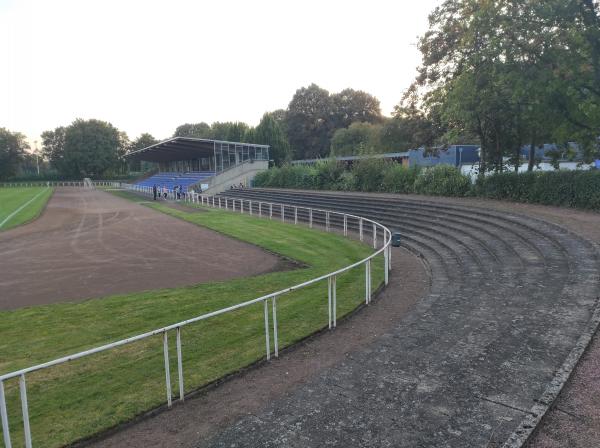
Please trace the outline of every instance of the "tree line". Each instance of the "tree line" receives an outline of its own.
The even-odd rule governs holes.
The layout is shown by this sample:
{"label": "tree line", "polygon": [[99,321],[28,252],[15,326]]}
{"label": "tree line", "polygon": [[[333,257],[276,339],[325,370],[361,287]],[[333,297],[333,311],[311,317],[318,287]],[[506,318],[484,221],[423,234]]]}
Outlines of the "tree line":
{"label": "tree line", "polygon": [[599,157],[600,115],[600,6],[596,0],[447,0],[429,16],[429,28],[418,44],[423,57],[416,80],[405,94],[401,106],[407,110],[419,110],[431,124],[437,139],[451,142],[459,135],[475,135],[481,147],[481,171],[503,171],[507,158],[509,168],[518,171],[522,145],[529,145],[528,169],[532,170],[535,163],[535,150],[541,143],[552,142],[559,144],[560,151],[568,152],[568,142],[576,142],[581,149],[584,161],[589,162]]}
{"label": "tree line", "polygon": [[[332,94],[315,84],[296,90],[287,108],[264,113],[258,125],[254,127],[242,122],[186,123],[176,127],[172,137],[193,137],[238,142],[247,142],[270,145],[270,155],[275,165],[279,166],[293,159],[323,158],[333,154],[371,153],[392,150],[402,150],[418,145],[419,132],[423,119],[396,114],[390,118],[382,116],[379,100],[371,94],[358,90],[348,89]],[[53,170],[61,176],[70,178],[115,176],[129,171],[141,171],[149,167],[143,162],[126,163],[124,157],[128,153],[160,142],[150,133],[144,133],[134,140],[130,140],[125,133],[106,121],[76,119],[72,124],[43,132],[41,136],[43,171]],[[0,139],[0,155],[6,153],[12,162],[4,165],[5,169],[0,175],[5,179],[23,172],[35,172],[31,165],[27,163],[29,146],[22,134],[2,130],[18,150],[4,151]]]}
{"label": "tree line", "polygon": [[[241,122],[187,123],[177,127],[172,135],[268,144],[275,164],[281,165],[292,159],[325,158],[329,156],[401,151],[424,146],[429,152],[450,144],[472,143],[481,145],[481,171],[519,170],[522,146],[529,146],[528,169],[532,170],[536,162],[536,148],[545,143],[558,143],[556,159],[573,156],[569,142],[577,142],[586,163],[600,157],[600,7],[597,0],[446,0],[429,15],[429,28],[419,41],[422,62],[415,80],[389,117],[382,115],[379,100],[369,93],[348,88],[333,94],[315,84],[297,89],[286,108],[265,113],[256,128]],[[105,121],[79,119],[67,126],[42,133],[42,153],[49,166],[64,176],[101,176],[127,170],[123,155],[159,141],[147,132],[131,142],[126,134]],[[32,167],[25,139],[21,134],[0,129],[0,176],[7,178]],[[128,168],[140,169],[144,166],[136,165]]]}

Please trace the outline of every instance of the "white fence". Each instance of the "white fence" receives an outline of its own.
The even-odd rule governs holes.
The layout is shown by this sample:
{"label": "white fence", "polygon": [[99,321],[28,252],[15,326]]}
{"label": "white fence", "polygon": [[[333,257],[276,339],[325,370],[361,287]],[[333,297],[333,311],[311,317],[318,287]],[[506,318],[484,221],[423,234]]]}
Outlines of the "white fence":
{"label": "white fence", "polygon": [[[4,183],[0,183],[0,188],[13,188],[36,187],[84,187],[86,182],[82,181],[37,181],[35,182],[24,182]],[[118,181],[99,180],[90,182],[94,186],[101,186],[118,187],[122,184]]]}
{"label": "white fence", "polygon": [[[169,332],[175,331],[178,381],[179,387],[179,400],[184,401],[184,381],[182,359],[181,328],[185,326],[221,315],[262,302],[264,306],[264,319],[266,359],[270,361],[271,353],[277,358],[279,354],[277,311],[277,299],[283,295],[323,281],[328,282],[328,329],[336,328],[337,319],[337,276],[363,265],[365,270],[365,303],[370,304],[372,296],[371,264],[374,258],[383,253],[384,257],[384,284],[388,284],[391,267],[391,233],[388,228],[370,219],[350,214],[320,209],[244,199],[226,198],[189,193],[181,200],[210,207],[230,210],[234,212],[253,214],[253,204],[259,211],[255,216],[273,218],[273,210],[279,208],[281,221],[298,224],[298,210],[307,211],[309,228],[313,228],[313,216],[316,211],[325,216],[325,231],[331,231],[331,216],[340,216],[343,223],[343,233],[347,238],[349,221],[354,220],[358,224],[360,241],[364,241],[366,224],[371,226],[372,246],[376,251],[368,257],[338,270],[270,294],[141,334],[23,369],[0,375],[0,414],[5,448],[12,448],[4,386],[5,381],[14,378],[19,378],[20,397],[23,420],[25,447],[32,448],[32,441],[29,417],[26,381],[27,374],[119,347],[157,335],[162,334],[167,404],[171,407],[173,398],[170,375],[168,336]],[[126,184],[120,184],[124,188],[148,195],[153,195],[152,188]],[[381,232],[383,244],[378,250],[377,232]],[[272,325],[269,318],[269,300],[272,308]],[[273,350],[271,350],[271,324],[273,328]],[[288,216],[285,212],[286,208],[291,211]],[[169,192],[170,198],[174,198],[173,192]]]}

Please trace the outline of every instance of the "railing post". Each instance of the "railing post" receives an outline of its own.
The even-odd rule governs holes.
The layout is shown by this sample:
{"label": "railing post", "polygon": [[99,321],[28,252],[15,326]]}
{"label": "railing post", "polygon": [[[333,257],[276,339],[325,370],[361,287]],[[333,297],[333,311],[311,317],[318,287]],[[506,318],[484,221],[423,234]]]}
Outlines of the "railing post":
{"label": "railing post", "polygon": [[0,416],[2,424],[3,436],[5,448],[11,448],[11,442],[6,404],[3,381],[0,381]]}
{"label": "railing post", "polygon": [[329,232],[330,228],[330,212],[327,211],[326,214],[326,231]]}
{"label": "railing post", "polygon": [[377,230],[376,225],[374,222],[372,226],[373,230],[373,248],[376,249],[377,247]]}
{"label": "railing post", "polygon": [[370,303],[371,295],[371,281],[370,277],[371,273],[371,267],[370,260],[367,260],[365,264],[365,302],[367,305]]}
{"label": "railing post", "polygon": [[296,226],[298,222],[297,207],[296,205],[294,208],[294,223]]}
{"label": "railing post", "polygon": [[347,236],[348,232],[347,231],[347,216],[345,213],[343,216],[343,232],[344,236]]}
{"label": "railing post", "polygon": [[32,443],[30,426],[28,405],[25,376],[24,374],[20,374],[19,383],[22,410],[24,430],[25,448],[32,448]]}
{"label": "railing post", "polygon": [[232,199],[232,211],[235,212],[235,199]]}
{"label": "railing post", "polygon": [[165,369],[165,373],[167,394],[167,401],[169,409],[172,405],[172,396],[170,375],[169,354],[168,339],[168,335],[167,331],[164,331],[163,336],[164,365]]}
{"label": "railing post", "polygon": [[278,328],[277,321],[276,302],[277,296],[272,297],[273,317],[273,324],[274,346],[274,353],[276,358],[278,358],[278,350],[279,346],[278,343]]}
{"label": "railing post", "polygon": [[285,211],[284,204],[281,204],[281,218],[282,222],[285,222]]}
{"label": "railing post", "polygon": [[181,327],[177,327],[176,332],[176,344],[177,348],[178,368],[179,395],[180,401],[184,401],[184,382],[183,377],[182,356],[181,333]]}
{"label": "railing post", "polygon": [[220,210],[222,208],[221,201],[221,197],[218,198],[218,204]]}
{"label": "railing post", "polygon": [[309,208],[309,228],[312,228],[313,226],[313,213],[312,208]]}
{"label": "railing post", "polygon": [[215,205],[215,198],[213,194],[212,199],[212,206],[214,209]]}
{"label": "railing post", "polygon": [[331,329],[332,327],[332,278],[328,276],[328,328]]}
{"label": "railing post", "polygon": [[337,276],[335,276],[334,275],[332,284],[333,300],[333,328],[336,328],[337,316]]}
{"label": "railing post", "polygon": [[269,218],[272,219],[273,211],[273,204],[271,203],[269,204],[270,206]]}
{"label": "railing post", "polygon": [[252,202],[250,199],[249,204],[249,215],[252,216]]}
{"label": "railing post", "polygon": [[362,218],[359,218],[359,238],[362,243],[363,240],[363,222]]}
{"label": "railing post", "polygon": [[264,306],[264,312],[265,326],[266,356],[267,360],[270,360],[270,343],[269,326],[268,309],[268,305],[267,300],[263,300]]}
{"label": "railing post", "polygon": [[262,217],[262,202],[259,201],[259,217]]}
{"label": "railing post", "polygon": [[[388,285],[389,281],[389,245],[384,251],[384,269],[385,273],[384,278],[385,285]],[[386,244],[385,239],[385,232],[384,235],[384,245]]]}

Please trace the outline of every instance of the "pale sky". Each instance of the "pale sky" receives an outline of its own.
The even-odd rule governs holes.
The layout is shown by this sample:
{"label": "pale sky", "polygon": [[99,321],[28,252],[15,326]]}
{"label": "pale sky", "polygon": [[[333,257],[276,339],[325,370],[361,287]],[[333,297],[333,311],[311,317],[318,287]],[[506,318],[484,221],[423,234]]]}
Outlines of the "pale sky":
{"label": "pale sky", "polygon": [[286,107],[297,89],[313,82],[333,93],[348,87],[369,92],[381,100],[383,114],[389,115],[414,78],[420,58],[416,45],[418,36],[427,30],[427,16],[442,0],[300,0],[252,0],[189,1],[177,0],[0,0],[0,126],[26,134],[31,143],[44,131],[69,124],[76,118],[107,120],[134,139],[142,132],[149,132],[159,139],[170,137],[178,125],[188,122],[241,121],[256,126],[264,112]]}

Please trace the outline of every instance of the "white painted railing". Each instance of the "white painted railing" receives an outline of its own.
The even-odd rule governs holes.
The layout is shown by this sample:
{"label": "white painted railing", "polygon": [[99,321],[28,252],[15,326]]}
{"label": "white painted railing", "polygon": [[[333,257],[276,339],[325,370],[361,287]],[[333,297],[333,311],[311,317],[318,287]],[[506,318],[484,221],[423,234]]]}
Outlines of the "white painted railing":
{"label": "white painted railing", "polygon": [[[85,187],[85,181],[33,181],[31,182],[22,182],[0,183],[0,188],[13,188],[36,187]],[[121,182],[117,181],[99,180],[90,182],[94,186],[99,186],[120,187]]]}
{"label": "white painted railing", "polygon": [[[372,297],[372,260],[383,252],[384,258],[384,284],[388,284],[391,267],[391,233],[388,228],[370,219],[350,214],[320,209],[245,199],[211,196],[190,192],[179,199],[191,203],[253,215],[253,207],[259,211],[255,216],[273,218],[273,210],[279,209],[281,221],[298,225],[298,210],[307,211],[309,228],[314,228],[314,212],[322,213],[325,218],[325,231],[331,231],[331,215],[337,215],[343,221],[343,235],[348,236],[348,222],[354,219],[358,224],[360,241],[364,241],[365,237],[363,230],[366,223],[372,225],[372,245],[376,251],[368,257],[338,270],[290,287],[242,303],[218,310],[151,331],[23,369],[0,375],[0,414],[5,448],[11,448],[11,440],[4,388],[4,381],[18,377],[23,420],[25,447],[32,447],[26,383],[27,374],[119,347],[157,335],[162,334],[167,403],[171,408],[173,396],[171,389],[169,361],[168,332],[175,330],[179,391],[179,400],[184,401],[184,383],[182,359],[181,328],[194,323],[208,319],[262,302],[264,306],[266,360],[271,358],[269,310],[269,300],[271,301],[273,334],[273,355],[278,358],[279,352],[277,313],[277,298],[283,295],[323,281],[328,281],[328,329],[335,328],[337,323],[337,276],[361,265],[365,266],[365,304],[370,304]],[[153,196],[153,188],[127,184],[120,184],[123,188],[147,195]],[[377,249],[377,228],[381,231],[383,238],[382,248]],[[177,199],[173,191],[167,193],[169,199]],[[286,220],[286,209],[290,210],[290,217]]]}

